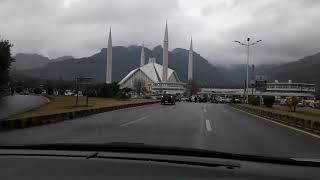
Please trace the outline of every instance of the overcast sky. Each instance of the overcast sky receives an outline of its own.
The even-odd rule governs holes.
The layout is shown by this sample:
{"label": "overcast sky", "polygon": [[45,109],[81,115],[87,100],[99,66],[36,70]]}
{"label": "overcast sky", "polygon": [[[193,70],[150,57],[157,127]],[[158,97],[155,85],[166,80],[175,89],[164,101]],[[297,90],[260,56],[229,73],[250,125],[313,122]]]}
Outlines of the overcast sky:
{"label": "overcast sky", "polygon": [[234,40],[245,41],[248,36],[257,41],[262,38],[262,42],[251,49],[252,54],[251,59],[255,64],[263,64],[292,61],[314,53],[320,52],[320,0],[314,0],[200,0],[59,0],[0,0],[0,38],[9,39],[14,45],[13,53],[38,53],[53,58],[65,55],[71,55],[75,57],[89,56],[107,46],[107,36],[109,27],[112,27],[113,45],[118,46],[141,45],[143,40],[148,48],[152,48],[157,45],[162,44],[166,19],[168,20],[169,34],[169,48],[188,48],[191,36],[193,37],[194,50],[214,64],[223,64],[246,63],[245,48],[235,43]]}

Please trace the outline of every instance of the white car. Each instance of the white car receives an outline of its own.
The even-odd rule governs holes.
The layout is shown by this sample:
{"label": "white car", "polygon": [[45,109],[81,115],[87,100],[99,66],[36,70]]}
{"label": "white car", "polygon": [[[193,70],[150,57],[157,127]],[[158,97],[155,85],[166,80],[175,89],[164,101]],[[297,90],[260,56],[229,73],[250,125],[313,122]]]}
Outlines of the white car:
{"label": "white car", "polygon": [[[83,95],[82,91],[78,91],[78,96],[83,96]],[[77,96],[76,92],[74,95],[75,96]]]}
{"label": "white car", "polygon": [[64,94],[66,96],[72,96],[73,94],[71,90],[66,90]]}
{"label": "white car", "polygon": [[187,97],[183,97],[182,96],[181,101],[188,101],[188,98]]}
{"label": "white car", "polygon": [[223,98],[223,102],[226,103],[231,103],[232,101],[232,99],[230,98]]}

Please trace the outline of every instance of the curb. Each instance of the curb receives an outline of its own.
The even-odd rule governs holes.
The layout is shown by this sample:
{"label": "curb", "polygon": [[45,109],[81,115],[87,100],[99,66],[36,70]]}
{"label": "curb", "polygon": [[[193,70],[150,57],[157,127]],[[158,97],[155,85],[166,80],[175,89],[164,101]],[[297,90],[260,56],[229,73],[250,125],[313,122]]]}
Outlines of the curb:
{"label": "curb", "polygon": [[232,104],[229,105],[237,109],[239,109],[252,114],[265,118],[287,125],[315,134],[320,135],[320,122],[309,120],[304,119],[286,115],[281,114],[273,112],[269,112],[267,111],[254,109],[249,107],[245,107],[240,105]]}
{"label": "curb", "polygon": [[30,117],[19,119],[6,120],[0,121],[0,132],[3,131],[13,130],[16,129],[25,128],[43,125],[48,124],[55,123],[63,121],[70,120],[91,115],[110,111],[121,109],[146,105],[151,104],[159,103],[161,101],[155,101],[151,102],[147,102],[131,104],[127,104],[123,105],[107,107],[94,108],[90,109],[74,111],[68,112],[45,115]]}

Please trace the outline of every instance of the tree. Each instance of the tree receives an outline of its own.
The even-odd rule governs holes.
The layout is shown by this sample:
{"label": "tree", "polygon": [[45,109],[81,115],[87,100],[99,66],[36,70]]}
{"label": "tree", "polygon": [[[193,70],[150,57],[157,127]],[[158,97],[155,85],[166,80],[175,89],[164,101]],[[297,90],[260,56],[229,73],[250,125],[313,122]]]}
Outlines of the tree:
{"label": "tree", "polygon": [[1,39],[0,42],[0,86],[7,85],[7,82],[8,84],[10,78],[9,77],[9,71],[11,64],[14,60],[11,55],[11,50],[12,44],[7,40],[5,40]]}
{"label": "tree", "polygon": [[17,86],[15,89],[16,93],[21,93],[23,91],[23,87],[21,86]]}
{"label": "tree", "polygon": [[145,85],[145,81],[139,79],[135,79],[133,82],[134,91],[140,96],[140,94],[145,92],[146,90]]}
{"label": "tree", "polygon": [[198,85],[195,80],[189,80],[187,84],[187,90],[189,91],[190,95],[195,94],[198,92],[199,92],[199,88]]}
{"label": "tree", "polygon": [[275,101],[275,97],[273,96],[264,96],[263,99],[263,101],[266,107],[272,107]]}
{"label": "tree", "polygon": [[112,97],[116,95],[119,91],[119,86],[117,82],[113,82],[112,84],[108,84],[104,83],[100,84],[97,84],[94,89],[97,91],[97,95],[100,97]]}
{"label": "tree", "polygon": [[124,87],[126,88],[121,89],[121,91],[122,91],[128,94],[128,93],[132,92],[132,89],[130,88]]}
{"label": "tree", "polygon": [[35,94],[40,94],[44,91],[40,88],[35,88],[34,91]]}
{"label": "tree", "polygon": [[296,108],[298,104],[300,101],[301,100],[297,97],[292,97],[291,99],[287,101],[287,105],[289,106],[291,111],[294,112],[296,112]]}
{"label": "tree", "polygon": [[248,103],[255,106],[259,106],[260,105],[260,101],[259,97],[249,96]]}
{"label": "tree", "polygon": [[54,91],[53,87],[48,85],[46,87],[45,86],[46,94],[51,95],[53,95]]}

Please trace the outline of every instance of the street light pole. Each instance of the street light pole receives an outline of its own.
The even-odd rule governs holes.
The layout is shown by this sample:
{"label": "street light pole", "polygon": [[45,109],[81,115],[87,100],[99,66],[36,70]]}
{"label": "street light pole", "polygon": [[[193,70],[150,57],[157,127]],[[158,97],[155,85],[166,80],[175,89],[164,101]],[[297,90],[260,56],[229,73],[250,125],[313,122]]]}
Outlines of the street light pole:
{"label": "street light pole", "polygon": [[248,91],[249,77],[249,50],[250,46],[252,46],[262,41],[263,40],[259,40],[253,43],[250,43],[250,38],[247,38],[247,43],[242,43],[239,41],[235,41],[236,43],[240,43],[239,44],[247,47],[247,58],[246,73],[246,88],[245,95],[246,99],[245,102],[248,103],[248,93],[249,89]]}
{"label": "street light pole", "polygon": [[249,45],[250,39],[251,38],[247,38],[247,58],[246,73],[246,103],[248,103],[248,94],[249,88],[248,90],[249,85],[248,87],[249,81],[248,83],[249,79],[249,66],[248,68],[249,64],[249,51],[250,43]]}

